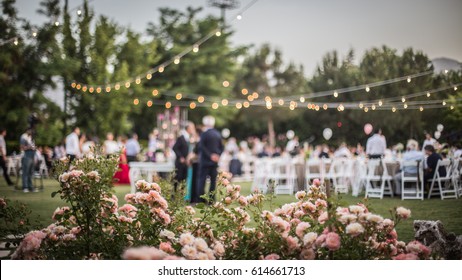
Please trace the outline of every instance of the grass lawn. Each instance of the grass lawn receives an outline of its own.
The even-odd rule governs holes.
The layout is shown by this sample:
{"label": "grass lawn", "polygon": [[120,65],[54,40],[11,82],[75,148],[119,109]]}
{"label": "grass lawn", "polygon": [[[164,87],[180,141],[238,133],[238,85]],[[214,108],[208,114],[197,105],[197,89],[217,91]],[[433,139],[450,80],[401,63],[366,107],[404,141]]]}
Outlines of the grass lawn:
{"label": "grass lawn", "polygon": [[[402,200],[398,198],[387,198],[381,199],[370,199],[368,202],[372,211],[385,217],[390,217],[389,209],[400,206],[411,209],[412,213],[412,218],[399,224],[397,228],[399,239],[407,242],[413,239],[414,233],[412,224],[414,219],[438,220],[442,221],[447,231],[453,232],[458,235],[462,235],[462,199],[450,199],[442,201],[438,198],[423,201],[417,200]],[[51,216],[56,208],[65,204],[59,197],[51,198],[51,192],[58,190],[59,186],[57,182],[51,179],[44,180],[45,186],[43,191],[36,193],[24,193],[21,191],[16,191],[12,188],[7,186],[4,180],[0,178],[0,197],[5,197],[11,200],[17,200],[26,203],[32,211],[32,220],[37,219],[42,226],[46,226],[52,222]],[[350,195],[339,195],[341,205],[347,206],[360,202],[364,202],[362,197],[354,197]],[[287,195],[278,195],[273,201],[276,207],[295,201],[295,197]],[[119,199],[119,205],[123,204],[125,194],[130,191],[130,186],[125,185],[115,187],[116,194]],[[242,194],[246,195],[250,193],[250,183],[242,183]]]}

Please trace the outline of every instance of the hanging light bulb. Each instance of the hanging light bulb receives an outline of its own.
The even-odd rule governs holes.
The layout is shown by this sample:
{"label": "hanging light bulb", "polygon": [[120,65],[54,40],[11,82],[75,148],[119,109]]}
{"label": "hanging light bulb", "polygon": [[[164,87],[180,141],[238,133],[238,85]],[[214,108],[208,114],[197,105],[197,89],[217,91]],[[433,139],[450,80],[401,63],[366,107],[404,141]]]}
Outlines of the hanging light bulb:
{"label": "hanging light bulb", "polygon": [[86,92],[87,91],[87,87],[85,86],[83,86],[82,89],[83,92]]}
{"label": "hanging light bulb", "polygon": [[156,89],[155,88],[152,92],[153,97],[154,96],[157,96],[159,93],[160,92]]}
{"label": "hanging light bulb", "polygon": [[137,77],[135,81],[137,83],[135,84],[140,84],[141,82],[141,81],[140,77]]}
{"label": "hanging light bulb", "polygon": [[371,107],[372,110],[375,110],[376,108],[375,104],[374,103]]}
{"label": "hanging light bulb", "polygon": [[181,100],[182,98],[182,94],[181,93],[177,93],[175,98],[178,100]]}
{"label": "hanging light bulb", "polygon": [[206,100],[205,99],[203,96],[199,96],[198,98],[198,102],[201,103],[202,103]]}
{"label": "hanging light bulb", "polygon": [[37,36],[37,32],[35,31],[34,32],[33,30],[32,35],[34,38]]}
{"label": "hanging light bulb", "polygon": [[153,103],[150,99],[147,103],[147,106],[150,107],[154,104]]}
{"label": "hanging light bulb", "polygon": [[107,86],[105,90],[106,90],[107,94],[108,93],[111,91],[111,87],[109,86]]}
{"label": "hanging light bulb", "polygon": [[74,81],[71,85],[72,88],[75,88],[76,87],[76,83]]}
{"label": "hanging light bulb", "polygon": [[120,84],[118,83],[116,83],[114,88],[116,89],[114,90],[119,90],[120,88]]}
{"label": "hanging light bulb", "polygon": [[442,103],[443,106],[446,106],[446,102],[444,100]]}
{"label": "hanging light bulb", "polygon": [[77,11],[77,15],[79,16],[83,13],[82,12],[79,8]]}
{"label": "hanging light bulb", "polygon": [[252,95],[254,98],[254,99],[258,99],[259,95],[257,92],[253,92]]}
{"label": "hanging light bulb", "polygon": [[224,86],[222,87],[228,87],[230,85],[229,81],[225,81],[227,80],[223,81],[222,85]]}
{"label": "hanging light bulb", "polygon": [[98,87],[96,90],[97,93],[101,93],[102,90],[101,87]]}
{"label": "hanging light bulb", "polygon": [[336,91],[334,91],[333,95],[336,99],[338,96],[338,92]]}
{"label": "hanging light bulb", "polygon": [[323,107],[324,110],[327,110],[328,109],[328,105],[326,104],[324,104]]}
{"label": "hanging light bulb", "polygon": [[249,108],[250,104],[249,102],[245,101],[244,103],[243,101],[243,105],[245,108]]}
{"label": "hanging light bulb", "polygon": [[59,27],[58,26],[60,25],[59,21],[55,21],[54,25],[55,23],[55,26]]}
{"label": "hanging light bulb", "polygon": [[242,15],[240,14],[236,16],[237,20],[241,20],[242,19]]}
{"label": "hanging light bulb", "polygon": [[79,84],[77,84],[76,87],[77,90],[80,90],[81,89],[81,85]]}
{"label": "hanging light bulb", "polygon": [[217,30],[219,31],[216,31],[215,35],[218,37],[222,36],[221,35],[221,31]]}
{"label": "hanging light bulb", "polygon": [[454,86],[454,91],[457,91],[458,87],[457,89],[457,86]]}
{"label": "hanging light bulb", "polygon": [[193,47],[193,49],[192,49],[194,53],[197,53],[199,51],[199,47],[196,43]]}
{"label": "hanging light bulb", "polygon": [[412,82],[411,81],[411,77],[408,77],[407,80],[408,83]]}
{"label": "hanging light bulb", "polygon": [[284,100],[283,99],[279,99],[278,102],[279,105],[282,106],[284,105]]}
{"label": "hanging light bulb", "polygon": [[403,105],[404,109],[407,109],[408,107],[408,105],[406,103]]}
{"label": "hanging light bulb", "polygon": [[248,95],[247,97],[248,101],[252,102],[254,100],[253,95]]}
{"label": "hanging light bulb", "polygon": [[269,110],[273,109],[272,108],[272,104],[270,103],[266,105],[266,108]]}
{"label": "hanging light bulb", "polygon": [[139,99],[135,98],[137,99],[134,99],[133,103],[134,105],[138,105],[139,103]]}
{"label": "hanging light bulb", "polygon": [[392,111],[393,113],[396,112],[396,108],[394,107],[392,107]]}
{"label": "hanging light bulb", "polygon": [[[272,102],[272,100],[270,96],[265,96],[265,101],[268,102]],[[292,100],[291,102],[293,102]]]}
{"label": "hanging light bulb", "polygon": [[366,113],[369,111],[368,107],[365,107],[364,109],[364,113],[365,111]]}
{"label": "hanging light bulb", "polygon": [[127,81],[125,84],[125,87],[128,88],[130,87],[130,82]]}
{"label": "hanging light bulb", "polygon": [[403,102],[403,104],[406,100],[403,96],[401,100]]}
{"label": "hanging light bulb", "polygon": [[245,88],[244,87],[241,91],[241,92],[243,95],[247,95],[248,94],[248,90]]}
{"label": "hanging light bulb", "polygon": [[383,103],[380,99],[378,103],[378,104],[380,108],[383,104]]}
{"label": "hanging light bulb", "polygon": [[174,64],[179,64],[180,62],[180,58],[178,57],[177,56],[174,60]]}
{"label": "hanging light bulb", "polygon": [[192,109],[195,109],[196,107],[196,103],[195,102],[191,102],[189,106],[191,110]]}
{"label": "hanging light bulb", "polygon": [[301,98],[299,99],[301,103],[304,103],[305,102],[305,98],[302,96],[303,97],[299,97]]}
{"label": "hanging light bulb", "polygon": [[364,107],[363,103],[360,103],[359,105],[359,109],[360,107],[361,109]]}
{"label": "hanging light bulb", "polygon": [[430,92],[427,92],[426,96],[427,94],[427,97],[429,97],[431,96]]}
{"label": "hanging light bulb", "polygon": [[367,93],[368,92],[370,91],[370,87],[368,86],[367,85],[365,89]]}
{"label": "hanging light bulb", "polygon": [[159,74],[160,73],[164,72],[164,67],[162,66],[161,65],[158,69]]}
{"label": "hanging light bulb", "polygon": [[315,108],[316,111],[319,111],[320,109],[319,105],[316,105]]}
{"label": "hanging light bulb", "polygon": [[149,80],[152,78],[152,74],[150,73],[149,72],[146,76],[146,79]]}
{"label": "hanging light bulb", "polygon": [[218,109],[219,105],[219,104],[215,102],[213,103],[212,104],[212,109],[216,109],[214,110]]}
{"label": "hanging light bulb", "polygon": [[450,106],[450,109],[453,110],[454,108],[454,106]]}
{"label": "hanging light bulb", "polygon": [[172,105],[171,102],[166,102],[165,105],[166,109],[170,109]]}
{"label": "hanging light bulb", "polygon": [[14,38],[13,44],[17,46],[19,43],[18,38]]}
{"label": "hanging light bulb", "polygon": [[227,99],[223,99],[221,102],[221,103],[223,106],[227,106],[228,104],[228,100]]}
{"label": "hanging light bulb", "polygon": [[90,87],[89,90],[90,93],[93,93],[94,92],[94,88],[92,87]]}
{"label": "hanging light bulb", "polygon": [[421,111],[421,113],[424,109],[421,105],[419,109]]}
{"label": "hanging light bulb", "polygon": [[242,104],[238,102],[239,103],[235,103],[237,104],[235,105],[237,109],[241,109],[242,108]]}

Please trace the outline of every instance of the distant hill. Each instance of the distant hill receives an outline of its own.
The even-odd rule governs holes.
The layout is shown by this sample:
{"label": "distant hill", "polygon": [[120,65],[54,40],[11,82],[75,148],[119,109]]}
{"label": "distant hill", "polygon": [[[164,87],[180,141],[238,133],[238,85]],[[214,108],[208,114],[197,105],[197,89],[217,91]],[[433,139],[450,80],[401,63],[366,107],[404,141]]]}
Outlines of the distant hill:
{"label": "distant hill", "polygon": [[458,62],[458,61],[453,59],[447,58],[441,57],[443,58],[436,58],[432,60],[431,60],[434,67],[434,72],[437,73],[442,72],[445,70],[462,70],[462,63]]}

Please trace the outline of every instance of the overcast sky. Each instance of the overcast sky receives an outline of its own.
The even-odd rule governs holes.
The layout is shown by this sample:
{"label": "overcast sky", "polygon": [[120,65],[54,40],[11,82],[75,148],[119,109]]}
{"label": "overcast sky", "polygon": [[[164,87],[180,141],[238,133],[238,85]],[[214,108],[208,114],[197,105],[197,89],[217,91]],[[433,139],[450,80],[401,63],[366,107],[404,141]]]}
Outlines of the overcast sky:
{"label": "overcast sky", "polygon": [[[462,61],[462,0],[317,0],[260,0],[244,13],[240,21],[229,19],[253,0],[240,0],[240,8],[228,11],[227,16],[235,32],[232,38],[233,45],[252,44],[259,46],[264,43],[269,43],[282,51],[284,60],[304,65],[306,74],[311,76],[324,55],[329,51],[337,50],[343,58],[351,47],[355,49],[357,62],[367,49],[386,45],[399,51],[409,47],[422,51],[432,58],[446,57]],[[103,14],[124,26],[129,26],[136,31],[143,32],[149,22],[159,22],[159,7],[169,7],[185,11],[188,6],[205,8],[201,15],[211,14],[219,15],[219,9],[207,6],[207,0],[92,0],[90,5],[96,14]],[[36,14],[39,0],[16,0],[20,16],[28,18],[32,23],[39,23],[45,19]],[[82,4],[83,0],[69,0],[70,8],[76,7]]]}

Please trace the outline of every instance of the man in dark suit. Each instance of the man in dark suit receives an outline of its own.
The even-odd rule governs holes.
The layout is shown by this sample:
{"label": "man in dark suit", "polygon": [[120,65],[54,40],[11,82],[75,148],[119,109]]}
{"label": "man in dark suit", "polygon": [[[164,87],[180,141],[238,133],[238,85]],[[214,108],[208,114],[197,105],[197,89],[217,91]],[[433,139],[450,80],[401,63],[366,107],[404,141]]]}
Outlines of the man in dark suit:
{"label": "man in dark suit", "polygon": [[190,137],[193,133],[194,128],[194,124],[189,121],[185,129],[181,131],[181,135],[177,139],[173,147],[173,150],[176,156],[175,163],[176,173],[175,175],[174,190],[176,193],[178,183],[182,182],[182,181],[186,180],[188,170],[187,159],[189,152],[190,141]]}
{"label": "man in dark suit", "polygon": [[212,116],[204,116],[203,121],[204,129],[201,135],[198,149],[199,153],[199,172],[196,196],[193,200],[194,202],[205,201],[199,197],[205,194],[205,187],[207,176],[210,176],[210,189],[209,187],[210,202],[214,201],[214,196],[212,193],[214,192],[216,185],[218,163],[220,156],[224,149],[220,133],[214,128],[215,120]]}

